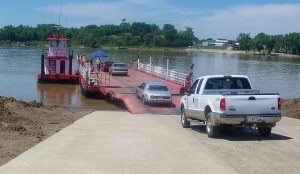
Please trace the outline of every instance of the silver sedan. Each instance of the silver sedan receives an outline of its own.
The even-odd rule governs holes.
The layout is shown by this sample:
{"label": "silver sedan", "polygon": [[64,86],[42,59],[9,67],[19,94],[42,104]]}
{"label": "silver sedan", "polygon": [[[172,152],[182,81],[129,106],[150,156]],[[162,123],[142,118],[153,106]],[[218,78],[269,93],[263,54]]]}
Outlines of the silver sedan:
{"label": "silver sedan", "polygon": [[128,73],[128,69],[126,65],[127,64],[121,63],[113,63],[110,68],[109,70],[109,74],[112,75],[126,75],[127,77]]}
{"label": "silver sedan", "polygon": [[137,88],[136,92],[138,97],[142,100],[143,104],[151,103],[155,104],[153,103],[162,104],[160,103],[171,104],[172,102],[172,97],[167,87],[164,83],[160,82],[145,82],[147,83],[143,83],[139,86]]}

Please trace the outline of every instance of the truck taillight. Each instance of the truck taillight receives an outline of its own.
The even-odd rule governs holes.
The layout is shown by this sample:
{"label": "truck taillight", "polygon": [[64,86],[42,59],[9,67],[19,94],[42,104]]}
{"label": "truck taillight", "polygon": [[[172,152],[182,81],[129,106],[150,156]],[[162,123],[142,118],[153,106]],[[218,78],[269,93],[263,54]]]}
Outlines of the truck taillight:
{"label": "truck taillight", "polygon": [[224,98],[220,100],[220,110],[225,111],[226,107],[226,105],[225,98]]}
{"label": "truck taillight", "polygon": [[280,110],[282,105],[281,98],[278,98],[278,109]]}

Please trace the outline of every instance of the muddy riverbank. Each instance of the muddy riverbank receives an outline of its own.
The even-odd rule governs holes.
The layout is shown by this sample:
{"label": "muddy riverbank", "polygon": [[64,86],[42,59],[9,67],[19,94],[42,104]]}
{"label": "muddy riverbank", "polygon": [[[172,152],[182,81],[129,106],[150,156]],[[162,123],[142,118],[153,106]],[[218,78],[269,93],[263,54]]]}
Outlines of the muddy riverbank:
{"label": "muddy riverbank", "polygon": [[28,149],[52,135],[59,131],[63,128],[71,124],[80,118],[92,112],[94,110],[88,109],[65,108],[54,106],[45,106],[40,103],[34,101],[32,102],[27,102],[19,101],[13,98],[5,97],[0,97],[0,166],[6,163]]}
{"label": "muddy riverbank", "polygon": [[284,116],[293,118],[300,119],[300,98],[296,98],[296,99],[283,100],[282,111],[282,115]]}

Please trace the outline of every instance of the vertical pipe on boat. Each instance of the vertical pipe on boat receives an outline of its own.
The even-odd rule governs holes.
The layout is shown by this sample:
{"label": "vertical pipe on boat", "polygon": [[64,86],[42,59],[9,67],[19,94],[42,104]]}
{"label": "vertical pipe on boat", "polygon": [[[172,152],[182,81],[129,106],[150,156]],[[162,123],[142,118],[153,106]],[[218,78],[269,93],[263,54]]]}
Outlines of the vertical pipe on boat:
{"label": "vertical pipe on boat", "polygon": [[149,61],[150,69],[148,73],[150,73],[151,75],[152,71],[152,56],[150,54]]}
{"label": "vertical pipe on boat", "polygon": [[44,56],[45,58],[44,52],[42,52],[41,57],[41,74],[42,76],[45,75],[44,61]]}
{"label": "vertical pipe on boat", "polygon": [[166,77],[164,78],[168,79],[169,71],[169,59],[167,59],[167,64]]}
{"label": "vertical pipe on boat", "polygon": [[73,55],[73,51],[72,49],[69,55],[69,75],[72,75],[72,67]]}
{"label": "vertical pipe on boat", "polygon": [[169,69],[169,59],[167,59],[167,72]]}

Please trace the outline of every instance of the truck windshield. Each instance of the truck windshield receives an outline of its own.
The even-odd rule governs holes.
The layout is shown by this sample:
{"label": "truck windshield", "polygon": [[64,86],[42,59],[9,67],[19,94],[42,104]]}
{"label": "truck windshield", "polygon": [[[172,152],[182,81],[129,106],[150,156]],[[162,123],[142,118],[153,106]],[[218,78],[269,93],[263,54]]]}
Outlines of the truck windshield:
{"label": "truck windshield", "polygon": [[229,89],[251,89],[250,83],[249,83],[248,79],[244,78],[240,78],[239,76],[238,78],[232,77],[228,78],[222,77],[224,78],[212,78],[208,79],[208,80],[205,87],[206,90],[212,90]]}

